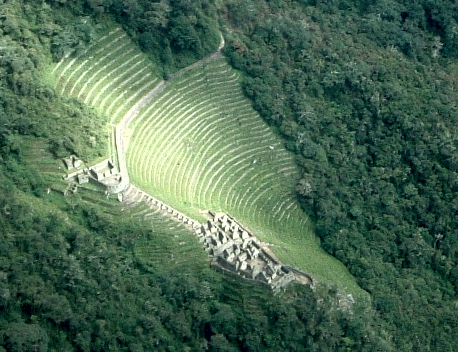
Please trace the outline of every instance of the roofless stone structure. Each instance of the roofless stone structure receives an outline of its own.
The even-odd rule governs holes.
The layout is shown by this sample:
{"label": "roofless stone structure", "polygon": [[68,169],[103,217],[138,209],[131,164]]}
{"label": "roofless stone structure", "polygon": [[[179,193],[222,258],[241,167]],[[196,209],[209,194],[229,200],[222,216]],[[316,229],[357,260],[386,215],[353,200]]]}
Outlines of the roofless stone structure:
{"label": "roofless stone structure", "polygon": [[111,160],[107,159],[100,162],[89,167],[86,167],[83,161],[75,156],[74,155],[63,159],[63,161],[67,168],[68,172],[64,179],[69,182],[75,185],[79,184],[80,185],[91,181],[105,188],[108,193],[116,193],[120,191],[120,186],[122,183],[123,176]]}
{"label": "roofless stone structure", "polygon": [[195,230],[204,246],[205,250],[213,257],[212,265],[217,267],[225,271],[228,271],[247,279],[257,280],[267,284],[273,289],[274,293],[279,293],[281,288],[296,280],[302,283],[306,283],[313,286],[313,281],[308,275],[292,270],[281,263],[279,259],[275,257],[266,244],[262,242],[247,229],[229,215],[221,212],[216,213],[209,211],[210,219]]}

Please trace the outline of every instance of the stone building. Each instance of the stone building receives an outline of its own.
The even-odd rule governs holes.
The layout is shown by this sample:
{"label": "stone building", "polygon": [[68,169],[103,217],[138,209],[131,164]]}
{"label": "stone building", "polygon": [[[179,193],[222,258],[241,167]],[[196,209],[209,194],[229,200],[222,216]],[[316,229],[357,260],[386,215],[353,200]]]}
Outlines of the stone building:
{"label": "stone building", "polygon": [[205,223],[201,224],[195,230],[204,246],[207,253],[214,257],[213,264],[224,270],[231,272],[245,278],[263,282],[271,286],[275,293],[279,292],[281,288],[295,281],[295,274],[286,269],[282,264],[265,245],[262,245],[258,238],[229,215],[220,212],[216,213],[210,212],[212,218]]}
{"label": "stone building", "polygon": [[80,168],[84,165],[83,164],[82,160],[75,156],[76,155],[72,155],[68,157],[63,159],[63,161],[68,171],[69,171]]}
{"label": "stone building", "polygon": [[70,157],[62,159],[67,168],[68,173],[64,179],[68,182],[72,182],[81,185],[90,182],[90,181],[104,187],[108,193],[118,193],[126,187],[126,180],[124,180],[121,174],[110,159],[105,160],[88,168],[85,167],[83,161],[72,154]]}
{"label": "stone building", "polygon": [[80,173],[77,175],[77,179],[79,184],[84,184],[89,182],[89,175],[87,171],[86,172]]}
{"label": "stone building", "polygon": [[102,181],[107,178],[115,175],[119,174],[119,172],[110,159],[107,159],[97,164],[90,167],[89,170],[93,178],[99,181]]}

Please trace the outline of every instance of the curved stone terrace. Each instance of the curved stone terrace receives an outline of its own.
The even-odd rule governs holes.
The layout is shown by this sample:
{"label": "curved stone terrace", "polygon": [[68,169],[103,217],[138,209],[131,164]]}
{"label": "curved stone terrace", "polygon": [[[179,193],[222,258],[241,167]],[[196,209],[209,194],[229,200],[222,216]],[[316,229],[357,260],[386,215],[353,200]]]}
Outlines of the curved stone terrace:
{"label": "curved stone terrace", "polygon": [[[262,242],[249,230],[228,214],[210,211],[206,212],[208,219],[204,224],[195,220],[164,203],[130,183],[125,152],[128,146],[130,136],[128,127],[138,114],[140,110],[165,89],[168,81],[161,81],[128,110],[119,123],[113,127],[112,139],[114,138],[117,168],[112,160],[108,159],[88,168],[79,166],[84,164],[73,156],[63,159],[69,171],[66,180],[75,183],[86,183],[90,179],[105,186],[108,193],[118,194],[118,199],[127,206],[132,206],[144,201],[150,208],[181,223],[196,234],[208,254],[213,258],[212,265],[221,270],[246,279],[259,281],[269,285],[276,294],[284,287],[294,281],[314,287],[312,278],[306,274],[283,264],[273,253],[267,244]],[[221,58],[221,51],[225,44],[224,38],[221,33],[221,41],[217,50],[211,55],[173,74],[171,78],[178,77],[199,65]]]}

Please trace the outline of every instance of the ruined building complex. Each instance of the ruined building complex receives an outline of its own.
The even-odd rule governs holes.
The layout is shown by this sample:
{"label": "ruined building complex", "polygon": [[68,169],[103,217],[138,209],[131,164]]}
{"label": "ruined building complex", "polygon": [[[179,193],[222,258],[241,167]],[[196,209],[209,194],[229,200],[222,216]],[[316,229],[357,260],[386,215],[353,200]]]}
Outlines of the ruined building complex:
{"label": "ruined building complex", "polygon": [[279,259],[275,257],[266,244],[264,244],[255,236],[233,218],[225,213],[208,211],[208,221],[201,223],[185,215],[134,186],[130,185],[127,190],[120,195],[120,200],[127,206],[133,205],[143,201],[151,208],[180,222],[195,232],[206,251],[213,258],[212,265],[219,269],[245,278],[262,282],[268,284],[273,290],[277,294],[281,288],[294,281],[313,286],[313,280],[306,274],[283,265]]}
{"label": "ruined building complex", "polygon": [[82,185],[91,181],[103,187],[109,193],[116,193],[117,190],[122,179],[122,175],[111,160],[109,158],[90,167],[86,167],[82,160],[72,154],[70,157],[62,159],[68,172],[65,178],[66,181],[70,183],[69,189],[76,190],[78,185]]}
{"label": "ruined building complex", "polygon": [[205,250],[212,258],[212,265],[221,270],[248,279],[262,282],[269,285],[275,293],[279,293],[281,288],[295,281],[313,286],[313,280],[306,274],[283,265],[273,254],[267,245],[263,243],[246,228],[229,215],[221,212],[207,211],[207,222],[201,223],[178,211],[136,187],[131,184],[121,192],[114,192],[119,184],[122,176],[111,160],[108,159],[87,168],[84,163],[74,155],[63,160],[68,170],[66,179],[69,183],[66,193],[76,193],[77,187],[90,181],[102,186],[110,193],[117,193],[120,201],[126,206],[131,206],[144,201],[151,208],[181,223],[196,233]]}
{"label": "ruined building complex", "polygon": [[209,212],[212,218],[200,226],[196,231],[207,252],[214,257],[213,265],[227,271],[235,273],[245,278],[260,281],[269,284],[275,293],[279,292],[281,288],[296,280],[296,274],[287,268],[276,258],[271,254],[266,245],[261,243],[258,238],[249,232],[234,219],[227,214],[219,212],[217,213]]}

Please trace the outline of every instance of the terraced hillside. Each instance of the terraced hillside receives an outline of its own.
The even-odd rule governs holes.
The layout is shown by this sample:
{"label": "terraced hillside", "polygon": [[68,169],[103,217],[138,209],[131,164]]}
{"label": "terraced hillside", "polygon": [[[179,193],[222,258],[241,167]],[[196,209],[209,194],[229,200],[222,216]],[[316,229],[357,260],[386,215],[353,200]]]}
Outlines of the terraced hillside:
{"label": "terraced hillside", "polygon": [[261,119],[241,92],[238,75],[219,54],[215,55],[176,74],[166,82],[161,82],[156,78],[153,66],[121,29],[114,27],[77,55],[69,55],[49,70],[57,92],[65,96],[77,98],[106,115],[113,126],[118,123],[118,130],[131,133],[130,141],[119,136],[120,140],[114,138],[114,128],[110,130],[112,139],[111,157],[117,161],[116,147],[125,140],[127,168],[132,183],[157,198],[196,219],[203,219],[202,210],[227,211],[262,240],[271,244],[271,248],[282,261],[310,273],[316,280],[338,285],[348,292],[360,293],[358,286],[342,264],[322,251],[306,217],[299,207],[295,197],[294,186],[299,175],[292,157],[283,147],[281,141]]}
{"label": "terraced hillside", "polygon": [[100,37],[85,50],[75,56],[70,55],[56,65],[52,70],[57,91],[62,95],[78,98],[87,104],[95,107],[102,113],[110,117],[112,123],[119,122],[124,115],[137,101],[154,87],[159,81],[152,63],[146,57],[134,44],[124,31],[119,28],[115,28]]}
{"label": "terraced hillside", "polygon": [[87,184],[83,187],[79,188],[77,194],[72,196],[73,199],[78,199],[87,203],[97,205],[98,208],[111,215],[118,217],[120,216],[150,223],[153,231],[133,233],[129,234],[129,238],[134,244],[134,253],[145,269],[153,271],[157,270],[157,267],[166,260],[168,264],[167,267],[169,271],[182,271],[185,273],[195,272],[201,273],[209,268],[207,254],[201,250],[201,244],[195,234],[181,223],[168,217],[163,215],[159,209],[154,209],[145,202],[133,197],[129,202],[121,203],[114,197],[107,198],[100,190],[92,190],[87,188]]}
{"label": "terraced hillside", "polygon": [[144,203],[139,203],[132,207],[125,208],[123,211],[124,215],[140,219],[144,221],[150,221],[153,227],[154,237],[150,238],[141,238],[136,241],[135,250],[135,254],[142,263],[151,270],[155,270],[156,266],[165,261],[169,263],[168,268],[175,271],[184,270],[185,272],[196,271],[200,272],[208,267],[208,261],[195,235],[181,224],[160,213],[158,210],[153,210]]}
{"label": "terraced hillside", "polygon": [[320,280],[335,283],[354,292],[359,290],[353,280],[341,263],[323,252],[311,230],[308,219],[301,210],[295,197],[294,186],[299,175],[292,157],[283,147],[281,141],[261,119],[241,92],[238,74],[221,58],[197,66],[169,82],[164,90],[143,108],[129,127],[134,131],[127,152],[127,164],[132,183],[195,218],[202,218],[201,211],[207,209],[227,212],[247,226],[264,241],[271,243],[274,251],[283,261],[299,267]]}
{"label": "terraced hillside", "polygon": [[[76,98],[95,108],[101,113],[106,115],[112,124],[118,123],[130,108],[159,83],[156,70],[149,59],[138,49],[124,31],[120,28],[116,27],[101,33],[99,37],[84,50],[78,53],[68,53],[64,59],[50,69],[49,77],[58,92],[64,96]],[[111,157],[116,161],[116,154],[114,150],[114,137],[110,152]]]}

